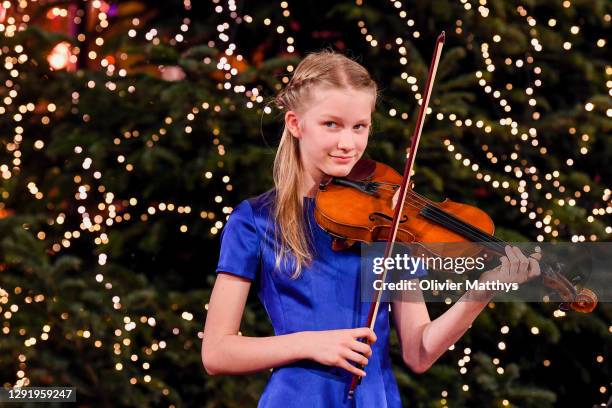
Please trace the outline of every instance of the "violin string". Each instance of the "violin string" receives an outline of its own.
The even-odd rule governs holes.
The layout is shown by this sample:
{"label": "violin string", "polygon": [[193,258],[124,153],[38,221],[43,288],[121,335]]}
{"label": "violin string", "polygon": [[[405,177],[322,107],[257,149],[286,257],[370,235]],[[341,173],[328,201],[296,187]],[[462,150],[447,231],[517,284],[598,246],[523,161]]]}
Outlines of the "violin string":
{"label": "violin string", "polygon": [[[489,234],[474,226],[470,225],[450,214],[433,202],[410,189],[407,191],[417,204],[413,204],[407,200],[404,203],[420,211],[428,204],[437,215],[430,214],[429,217],[442,225],[451,225],[460,233],[467,237],[471,233],[475,238],[487,243],[488,247],[497,251],[501,254],[505,253],[504,246],[510,244]],[[390,182],[377,182],[379,186],[384,185],[379,189],[395,193],[398,185]],[[388,185],[394,187],[386,187]]]}
{"label": "violin string", "polygon": [[[469,238],[469,233],[473,234],[475,238],[480,239],[488,247],[503,255],[505,254],[505,246],[509,246],[509,243],[491,235],[474,226],[472,226],[441,208],[435,203],[420,195],[412,190],[408,190],[409,195],[414,199],[414,203],[408,200],[403,201],[405,204],[420,211],[428,204],[434,213],[427,216],[431,220],[445,226],[452,224],[455,232],[458,232],[464,236]],[[573,293],[575,289],[571,281],[564,282],[562,278],[560,283],[568,292]],[[394,193],[398,190],[394,188],[389,189],[381,188],[381,190],[388,191]],[[387,185],[392,183],[383,183]]]}
{"label": "violin string", "polygon": [[[413,204],[409,201],[405,201],[406,204],[420,211],[427,203],[437,215],[430,214],[430,218],[444,225],[447,224],[452,224],[455,228],[457,230],[466,235],[471,234],[476,238],[481,240],[487,243],[489,247],[498,251],[503,254],[505,251],[504,245],[510,245],[503,241],[487,233],[476,227],[470,225],[448,213],[433,202],[422,196],[412,190],[409,190],[409,194],[414,198],[418,205]],[[389,189],[383,188],[383,190],[396,192],[398,190],[391,188]],[[393,183],[381,182],[379,184],[391,184]]]}
{"label": "violin string", "polygon": [[411,196],[423,201],[427,202],[430,206],[442,216],[445,217],[456,225],[461,226],[488,242],[495,243],[504,243],[503,241],[489,234],[477,227],[469,224],[444,210],[434,203],[424,197],[421,196],[417,193],[411,190],[410,189]]}
{"label": "violin string", "polygon": [[[426,198],[411,190],[409,190],[411,196],[415,197],[422,202],[418,205],[405,201],[406,204],[417,209],[421,209],[426,206],[421,203],[424,202],[429,202],[437,215],[429,215],[429,218],[443,225],[444,225],[444,221],[452,223],[456,229],[467,235],[466,231],[468,232],[475,233],[478,237],[483,238],[488,247],[496,250],[501,254],[505,254],[505,245],[510,245],[510,244],[487,233],[474,226],[469,225],[452,214],[448,213]],[[572,294],[576,290],[573,284],[566,279],[562,274],[556,277],[556,280],[564,289]]]}
{"label": "violin string", "polygon": [[[496,250],[503,254],[506,251],[501,241],[496,238],[492,240],[490,235],[476,227],[470,225],[450,214],[438,209],[433,211],[440,211],[440,216],[436,217],[437,219],[446,221],[452,224],[456,229],[466,233],[470,233],[476,239],[472,239],[476,242],[480,241],[485,243],[488,247]],[[435,217],[431,216],[429,217],[433,218]]]}
{"label": "violin string", "polygon": [[[454,217],[433,205],[432,209],[435,213],[428,216],[435,221],[443,225],[448,224],[452,224],[455,228],[457,230],[467,236],[470,232],[475,238],[479,238],[493,247],[503,252],[502,247],[497,245],[497,239],[476,228],[471,226],[463,221]],[[423,205],[416,205],[409,201],[405,201],[406,204],[418,210],[420,210],[426,206]]]}
{"label": "violin string", "polygon": [[[490,241],[498,242],[502,243],[504,242],[495,237],[483,231],[476,227],[472,226],[457,218],[440,207],[436,203],[417,193],[413,190],[409,189],[407,194],[420,201],[419,205],[425,206],[423,202],[430,205],[432,207],[441,212],[444,216],[448,216],[450,220],[455,220],[469,228],[473,229],[473,232],[479,234],[479,236],[485,238]],[[393,184],[388,182],[378,182],[381,184]],[[416,208],[420,207],[412,206]],[[454,224],[458,225],[457,223]]]}
{"label": "violin string", "polygon": [[437,222],[454,230],[475,242],[480,241],[486,243],[487,246],[503,254],[505,253],[503,242],[487,233],[474,226],[472,226],[436,206],[430,206],[432,212],[434,213],[428,215],[427,217]]}

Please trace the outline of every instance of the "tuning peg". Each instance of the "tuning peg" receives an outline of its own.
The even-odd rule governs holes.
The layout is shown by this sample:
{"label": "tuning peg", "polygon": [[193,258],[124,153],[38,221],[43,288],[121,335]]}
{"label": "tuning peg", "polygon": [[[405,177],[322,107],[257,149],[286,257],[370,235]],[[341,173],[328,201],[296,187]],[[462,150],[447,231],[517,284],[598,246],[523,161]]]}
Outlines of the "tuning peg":
{"label": "tuning peg", "polygon": [[570,310],[570,306],[569,303],[564,302],[559,304],[558,310],[565,312],[568,312]]}

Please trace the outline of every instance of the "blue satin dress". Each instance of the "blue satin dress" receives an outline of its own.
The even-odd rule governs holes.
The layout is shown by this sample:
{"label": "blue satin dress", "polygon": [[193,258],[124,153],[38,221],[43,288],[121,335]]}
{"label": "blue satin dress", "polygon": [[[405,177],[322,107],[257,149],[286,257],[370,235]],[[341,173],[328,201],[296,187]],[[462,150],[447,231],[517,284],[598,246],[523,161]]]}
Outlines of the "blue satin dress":
{"label": "blue satin dress", "polygon": [[[275,259],[273,241],[274,224],[270,215],[275,189],[243,201],[234,209],[222,231],[220,255],[216,272],[228,273],[252,280],[259,298],[267,313],[277,336],[301,331],[343,329],[362,327],[366,324],[370,303],[361,301],[360,286],[360,243],[344,251],[332,251],[331,246],[332,237],[319,227],[314,218],[314,198],[304,198],[304,212],[312,239],[314,250],[314,258],[311,267],[303,267],[301,276],[296,280],[289,279],[293,270],[288,267],[275,270]],[[274,369],[257,406],[266,408],[363,407],[392,408],[401,407],[401,399],[389,356],[389,303],[382,303],[379,308],[375,329],[377,340],[373,346],[373,353],[366,368],[367,374],[357,388],[353,400],[347,398],[352,374],[341,368],[323,365],[311,360],[303,360]],[[421,276],[427,273],[423,270],[416,274]]]}

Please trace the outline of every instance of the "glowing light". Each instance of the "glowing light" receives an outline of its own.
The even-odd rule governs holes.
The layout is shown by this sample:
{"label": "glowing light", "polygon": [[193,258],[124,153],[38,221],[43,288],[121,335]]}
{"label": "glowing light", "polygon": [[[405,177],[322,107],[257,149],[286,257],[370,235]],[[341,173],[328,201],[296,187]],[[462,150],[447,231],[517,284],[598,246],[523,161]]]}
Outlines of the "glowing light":
{"label": "glowing light", "polygon": [[67,67],[69,63],[71,54],[71,47],[69,43],[64,41],[65,42],[58,43],[52,50],[47,58],[49,65],[55,70],[59,70],[63,69]]}

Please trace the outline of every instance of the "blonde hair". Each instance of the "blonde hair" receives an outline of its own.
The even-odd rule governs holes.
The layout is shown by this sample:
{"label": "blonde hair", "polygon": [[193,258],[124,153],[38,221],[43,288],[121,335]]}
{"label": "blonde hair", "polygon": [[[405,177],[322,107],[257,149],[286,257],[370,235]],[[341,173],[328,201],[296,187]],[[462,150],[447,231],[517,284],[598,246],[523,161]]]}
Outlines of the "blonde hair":
{"label": "blonde hair", "polygon": [[[292,278],[299,278],[303,265],[310,265],[312,260],[312,243],[309,238],[311,234],[306,234],[306,223],[304,219],[303,204],[300,188],[302,184],[303,165],[301,161],[299,140],[292,136],[285,123],[275,158],[273,169],[273,177],[276,189],[274,201],[276,267],[280,268],[280,262],[291,253],[295,261],[295,268]],[[312,100],[312,94],[315,89],[346,89],[372,91],[375,105],[378,94],[378,87],[364,66],[342,54],[329,49],[308,54],[299,64],[286,87],[279,92],[274,101],[278,108],[283,112],[290,111],[301,112]]]}

